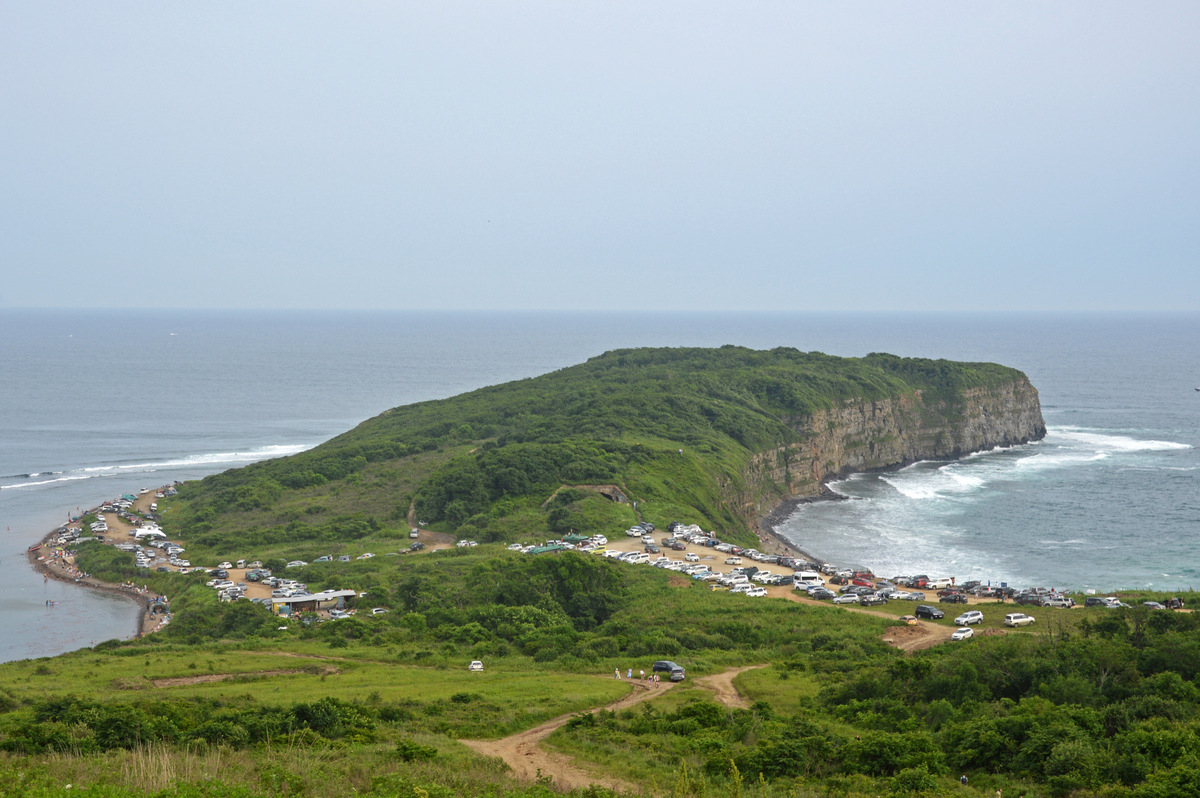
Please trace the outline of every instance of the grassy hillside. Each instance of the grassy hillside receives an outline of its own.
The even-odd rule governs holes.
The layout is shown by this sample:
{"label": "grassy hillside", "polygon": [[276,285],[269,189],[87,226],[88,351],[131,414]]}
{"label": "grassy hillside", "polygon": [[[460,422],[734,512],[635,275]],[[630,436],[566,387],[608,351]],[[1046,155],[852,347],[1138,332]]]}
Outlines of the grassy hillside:
{"label": "grassy hillside", "polygon": [[[416,556],[306,567],[300,575],[313,586],[352,585],[390,613],[310,625],[282,622],[250,603],[219,604],[203,590],[162,634],[58,657],[0,665],[0,796],[84,795],[274,796],[356,794],[377,798],[470,795],[551,797],[549,785],[515,783],[500,764],[474,754],[457,740],[503,737],[559,715],[604,705],[629,689],[610,674],[668,657],[688,668],[684,684],[633,709],[579,717],[551,736],[544,746],[570,753],[592,769],[641,786],[645,794],[680,796],[980,796],[1005,795],[1152,798],[1193,794],[1200,781],[1200,614],[1147,610],[1039,609],[1037,627],[906,655],[882,643],[889,620],[831,607],[713,593],[679,575],[574,552],[524,557],[487,545]],[[732,666],[767,665],[740,675],[734,683],[751,704],[743,710],[719,704],[696,680]],[[183,602],[185,576],[161,577]],[[487,664],[483,674],[467,673],[464,663],[477,657]],[[121,562],[93,559],[89,570],[120,569]],[[594,789],[574,793],[598,798],[612,793]]]}
{"label": "grassy hillside", "polygon": [[[532,538],[570,531],[600,532],[640,519],[664,525],[671,520],[700,524],[734,540],[748,538],[743,475],[751,454],[796,441],[795,425],[815,411],[844,403],[924,392],[953,410],[964,389],[1020,380],[1020,372],[993,364],[952,363],[881,355],[847,359],[787,349],[756,351],[730,346],[717,349],[643,349],[614,351],[551,374],[487,388],[447,399],[394,408],[311,451],[217,475],[187,486],[167,512],[172,531],[188,539],[192,551],[215,554],[273,547],[280,553],[367,539],[382,547],[404,536],[411,512],[437,530],[486,541]],[[614,485],[639,506],[617,506],[587,486]],[[547,500],[563,485],[584,487]]]}

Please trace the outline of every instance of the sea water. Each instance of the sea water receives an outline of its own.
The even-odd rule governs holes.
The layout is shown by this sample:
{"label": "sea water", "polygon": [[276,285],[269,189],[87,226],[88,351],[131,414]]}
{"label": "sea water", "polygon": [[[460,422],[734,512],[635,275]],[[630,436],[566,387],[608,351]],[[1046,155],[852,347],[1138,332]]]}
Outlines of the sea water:
{"label": "sea water", "polygon": [[309,448],[391,407],[548,372],[616,348],[639,346],[716,346],[729,343],[762,349],[786,346],[852,357],[882,350],[900,355],[999,362],[1025,371],[1039,390],[1050,434],[1040,443],[976,455],[954,463],[920,463],[898,471],[852,477],[834,486],[851,500],[801,506],[779,531],[812,554],[834,562],[869,565],[884,574],[914,572],[1059,587],[1191,587],[1200,569],[1200,395],[1199,316],[980,314],[900,315],[812,314],[175,312],[132,310],[0,310],[0,661],[52,655],[134,632],[137,609],[133,602],[42,579],[27,565],[24,550],[73,514],[109,498]]}

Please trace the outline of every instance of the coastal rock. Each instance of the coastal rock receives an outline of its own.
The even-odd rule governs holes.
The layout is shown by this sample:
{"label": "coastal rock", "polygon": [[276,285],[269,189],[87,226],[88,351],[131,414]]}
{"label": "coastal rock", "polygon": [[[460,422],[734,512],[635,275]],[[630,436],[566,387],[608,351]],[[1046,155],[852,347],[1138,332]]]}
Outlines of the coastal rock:
{"label": "coastal rock", "polygon": [[1039,440],[1047,434],[1036,389],[1024,378],[994,387],[968,389],[952,400],[927,400],[920,390],[873,401],[846,401],[838,408],[816,411],[809,416],[789,419],[788,424],[802,439],[789,445],[755,454],[744,476],[750,498],[746,508],[748,517],[762,517],[771,507],[762,507],[764,497],[775,496],[777,501],[816,499],[828,494],[827,482],[857,472],[897,469],[921,460],[957,459],[972,453]]}

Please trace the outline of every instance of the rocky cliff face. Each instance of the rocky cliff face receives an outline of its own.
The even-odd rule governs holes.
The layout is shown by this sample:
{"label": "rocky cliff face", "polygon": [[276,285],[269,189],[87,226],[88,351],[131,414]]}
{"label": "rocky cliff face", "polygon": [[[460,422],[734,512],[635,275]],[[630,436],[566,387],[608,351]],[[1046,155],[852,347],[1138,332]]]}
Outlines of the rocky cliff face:
{"label": "rocky cliff face", "polygon": [[952,459],[1000,446],[1011,446],[1042,438],[1046,432],[1036,389],[1025,378],[990,389],[970,389],[954,402],[926,400],[919,391],[876,401],[848,401],[841,407],[792,420],[791,425],[801,436],[801,441],[755,455],[745,475],[748,492],[756,497],[746,504],[749,515],[757,516],[771,508],[762,504],[780,500],[817,497],[823,492],[825,482],[856,472],[897,468],[924,459]]}

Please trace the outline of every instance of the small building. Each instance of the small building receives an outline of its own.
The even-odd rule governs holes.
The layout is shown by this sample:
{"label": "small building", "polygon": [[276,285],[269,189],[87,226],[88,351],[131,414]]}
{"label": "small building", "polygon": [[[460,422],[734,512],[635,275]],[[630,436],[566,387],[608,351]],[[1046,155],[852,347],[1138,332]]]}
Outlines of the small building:
{"label": "small building", "polygon": [[271,598],[273,612],[282,615],[290,615],[296,612],[336,609],[346,609],[346,599],[357,597],[357,592],[353,590],[339,590],[335,591],[324,591],[320,593],[298,595],[286,598]]}

